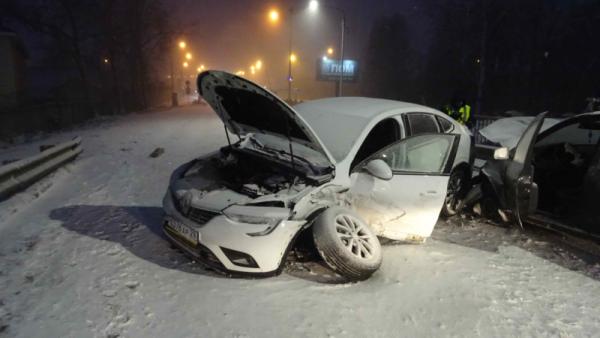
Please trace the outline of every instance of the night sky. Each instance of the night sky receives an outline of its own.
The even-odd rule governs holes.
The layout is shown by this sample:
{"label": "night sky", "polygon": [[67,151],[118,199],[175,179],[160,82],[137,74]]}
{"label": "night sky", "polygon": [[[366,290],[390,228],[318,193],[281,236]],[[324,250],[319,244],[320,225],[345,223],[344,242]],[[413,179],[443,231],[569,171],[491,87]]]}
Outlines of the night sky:
{"label": "night sky", "polygon": [[[294,6],[296,13],[293,17],[293,48],[298,57],[298,61],[294,68],[295,87],[299,88],[296,95],[301,98],[333,95],[334,83],[316,82],[316,61],[323,55],[328,46],[334,47],[337,55],[339,50],[340,28],[340,13],[322,6],[326,4],[342,9],[346,12],[346,25],[345,58],[362,59],[373,21],[384,14],[403,13],[409,21],[412,36],[417,47],[423,50],[427,47],[427,35],[429,24],[421,12],[416,0],[397,1],[389,0],[363,1],[358,0],[334,1],[321,1],[322,5],[317,13],[311,13],[305,9],[309,1],[282,1],[278,2],[254,0],[236,1],[211,0],[201,1],[185,0],[166,2],[167,6],[174,14],[174,21],[180,24],[180,29],[188,32],[185,37],[194,54],[194,61],[213,69],[222,69],[234,72],[243,69],[248,73],[249,66],[257,59],[261,59],[265,66],[262,72],[252,78],[281,94],[286,90],[288,40],[289,36],[289,20],[287,12],[290,6]],[[278,8],[282,16],[278,24],[274,25],[267,20],[267,14],[270,8]],[[356,85],[348,84],[346,94],[358,93]]]}

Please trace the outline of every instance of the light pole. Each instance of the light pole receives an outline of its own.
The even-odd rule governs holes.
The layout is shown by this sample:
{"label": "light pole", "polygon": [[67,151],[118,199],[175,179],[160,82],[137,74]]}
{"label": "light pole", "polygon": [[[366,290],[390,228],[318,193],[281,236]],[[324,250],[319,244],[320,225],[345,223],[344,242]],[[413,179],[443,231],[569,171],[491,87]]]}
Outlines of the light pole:
{"label": "light pole", "polygon": [[340,63],[341,63],[340,70],[338,96],[342,96],[343,85],[344,69],[344,46],[345,24],[345,12],[342,12],[344,11],[338,9],[341,13],[342,17],[341,22],[341,28],[340,49],[341,58]]}
{"label": "light pole", "polygon": [[320,7],[328,8],[336,11],[340,14],[341,18],[341,23],[340,46],[340,73],[338,83],[338,91],[337,96],[342,96],[343,87],[344,67],[344,49],[345,27],[346,15],[344,11],[340,8],[334,6],[328,5],[323,5],[321,6],[317,0],[311,0],[309,4],[310,11],[316,11]]}
{"label": "light pole", "polygon": [[293,58],[292,44],[293,32],[293,7],[289,7],[289,18],[290,22],[289,27],[289,38],[288,61],[288,102],[291,102],[292,83],[293,79],[292,74],[292,68]]}
{"label": "light pole", "polygon": [[[171,89],[171,102],[173,107],[178,106],[178,100],[177,93],[175,90],[175,83],[174,64],[174,60],[176,52],[175,53],[176,48],[174,48],[174,50],[170,53],[171,55],[170,69]],[[180,40],[177,44],[177,45],[180,50],[184,50],[186,47],[186,42],[182,40]]]}
{"label": "light pole", "polygon": [[[293,20],[295,12],[294,6],[290,6],[288,11],[289,15],[289,31],[288,58],[288,73],[287,77],[288,87],[288,93],[287,98],[290,102],[292,98],[292,90],[293,74],[292,70],[293,64],[297,58],[293,51]],[[278,23],[279,19],[279,13],[276,9],[271,9],[268,14],[269,20],[274,24]],[[314,5],[314,1],[309,2],[309,10],[315,10]]]}

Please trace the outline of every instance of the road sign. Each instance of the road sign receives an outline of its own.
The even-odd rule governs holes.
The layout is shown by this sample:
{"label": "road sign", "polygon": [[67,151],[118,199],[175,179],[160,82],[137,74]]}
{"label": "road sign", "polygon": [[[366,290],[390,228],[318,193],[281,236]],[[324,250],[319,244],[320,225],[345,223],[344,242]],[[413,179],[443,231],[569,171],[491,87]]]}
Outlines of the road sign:
{"label": "road sign", "polygon": [[[326,57],[318,59],[317,64],[317,79],[321,81],[339,81],[340,73],[342,69],[340,60],[332,59]],[[344,59],[343,66],[343,82],[355,82],[358,77],[358,62],[355,60]]]}

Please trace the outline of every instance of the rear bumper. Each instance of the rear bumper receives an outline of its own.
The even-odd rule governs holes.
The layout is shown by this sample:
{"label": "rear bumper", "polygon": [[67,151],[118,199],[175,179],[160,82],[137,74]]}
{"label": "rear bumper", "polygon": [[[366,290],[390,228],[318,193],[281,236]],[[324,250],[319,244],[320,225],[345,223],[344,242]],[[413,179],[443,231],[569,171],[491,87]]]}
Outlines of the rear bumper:
{"label": "rear bumper", "polygon": [[[300,231],[305,223],[305,221],[284,220],[269,234],[262,236],[253,236],[247,235],[258,225],[252,224],[237,223],[222,215],[216,216],[203,225],[199,225],[180,214],[174,206],[171,195],[168,191],[163,200],[163,207],[166,215],[163,224],[163,231],[170,241],[190,255],[209,266],[215,269],[230,275],[251,275],[257,277],[274,275],[280,273],[283,267],[285,259],[295,237]],[[199,232],[199,244],[192,243],[168,226],[169,222],[175,221]],[[240,264],[239,260],[235,263],[236,258],[242,257],[245,263]]]}

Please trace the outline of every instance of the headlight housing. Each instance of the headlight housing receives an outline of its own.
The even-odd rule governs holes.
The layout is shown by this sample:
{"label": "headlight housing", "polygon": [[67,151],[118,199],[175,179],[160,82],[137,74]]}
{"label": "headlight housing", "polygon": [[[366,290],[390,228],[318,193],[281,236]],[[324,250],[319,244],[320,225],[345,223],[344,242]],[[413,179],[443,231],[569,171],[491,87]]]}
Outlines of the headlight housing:
{"label": "headlight housing", "polygon": [[262,236],[270,234],[278,226],[280,222],[287,218],[287,215],[279,217],[260,216],[244,214],[227,209],[222,212],[227,218],[235,222],[251,224],[264,225],[268,227],[261,231],[257,232],[247,233],[247,235],[252,236]]}
{"label": "headlight housing", "polygon": [[174,191],[171,188],[171,193],[172,199],[174,203],[173,203],[177,211],[179,211],[182,215],[186,216],[189,212],[193,198],[193,194],[189,191],[181,189]]}
{"label": "headlight housing", "polygon": [[241,223],[255,224],[276,225],[282,219],[268,217],[256,216],[245,215],[232,213],[226,210],[222,212],[226,217],[233,221]]}

